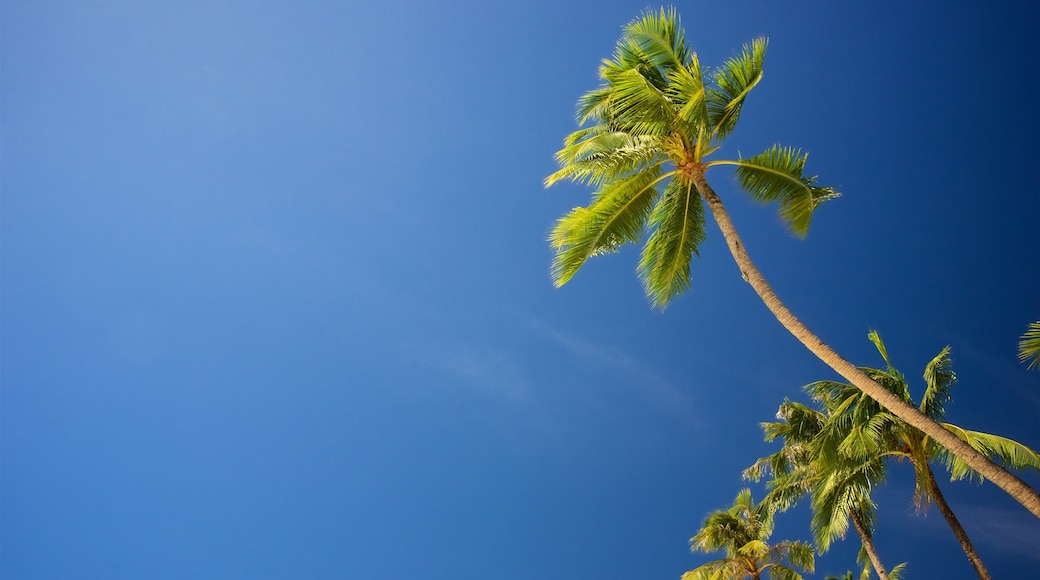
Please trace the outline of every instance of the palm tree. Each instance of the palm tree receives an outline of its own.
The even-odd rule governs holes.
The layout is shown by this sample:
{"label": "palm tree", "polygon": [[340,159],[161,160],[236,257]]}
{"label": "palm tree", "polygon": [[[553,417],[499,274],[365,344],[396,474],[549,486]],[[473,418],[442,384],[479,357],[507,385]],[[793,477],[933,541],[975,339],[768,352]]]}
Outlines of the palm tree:
{"label": "palm tree", "polygon": [[713,512],[707,517],[701,530],[690,540],[692,551],[712,552],[725,550],[725,557],[711,561],[685,573],[681,580],[736,580],[745,579],[760,580],[766,572],[771,580],[802,580],[796,568],[812,573],[814,566],[814,555],[811,546],[803,542],[784,541],[770,547],[767,543],[773,528],[773,512],[768,505],[754,503],[749,489],[744,489],[738,494],[731,508]]}
{"label": "palm tree", "polygon": [[[870,497],[871,489],[884,480],[884,466],[880,457],[856,459],[837,453],[836,449],[824,449],[828,445],[833,447],[834,439],[820,436],[829,420],[828,414],[786,399],[777,413],[778,422],[767,422],[762,424],[768,442],[781,438],[784,446],[778,451],[761,459],[744,471],[744,478],[756,481],[770,475],[767,485],[769,492],[763,501],[779,511],[790,509],[808,493],[812,496],[812,528],[817,549],[822,554],[828,550],[833,540],[844,537],[851,522],[862,544],[861,559],[869,561],[864,570],[872,566],[881,580],[889,580],[889,573],[882,564],[873,541],[873,532],[876,515],[875,505]],[[903,569],[902,563],[892,571]]]}
{"label": "palm tree", "polygon": [[1020,338],[1019,347],[1019,360],[1024,363],[1028,362],[1027,368],[1031,369],[1034,368],[1040,369],[1040,320],[1029,325],[1025,334]]}
{"label": "palm tree", "polygon": [[565,178],[596,187],[590,206],[575,208],[557,222],[548,239],[556,252],[551,271],[556,286],[564,285],[590,257],[615,251],[624,244],[639,242],[649,229],[637,270],[654,305],[661,307],[689,287],[690,262],[705,237],[704,202],[712,213],[743,276],[782,325],[827,365],[909,424],[925,432],[1040,517],[1040,495],[1020,479],[994,463],[881,386],[825,344],[786,308],[750,259],[722,203],[706,179],[706,170],[716,166],[733,166],[740,185],[758,202],[779,204],[779,214],[795,234],[806,235],[815,208],[839,194],[804,173],[807,155],[795,148],[776,145],[756,156],[731,160],[710,158],[735,126],[747,96],[761,79],[767,40],[759,38],[744,46],[740,54],[707,74],[694,53],[688,49],[676,10],[648,11],[626,26],[613,56],[599,68],[603,84],[580,98],[578,105],[579,130],[567,137],[556,158],[562,167],[544,180],[547,187]]}
{"label": "palm tree", "polygon": [[[926,434],[911,426],[883,408],[852,385],[831,381],[821,381],[807,386],[810,395],[832,411],[828,421],[821,431],[821,437],[831,439],[831,445],[839,454],[856,459],[891,457],[909,460],[915,469],[915,503],[921,509],[934,502],[950,526],[980,578],[991,578],[970,540],[940,490],[930,464],[933,460],[944,463],[954,480],[970,477],[979,477],[978,473]],[[979,451],[1014,469],[1040,469],[1040,455],[1025,445],[1003,437],[964,429],[949,423],[942,423],[944,427]],[[927,365],[924,374],[926,389],[919,406],[920,411],[939,423],[944,419],[945,407],[956,378],[947,346]],[[913,403],[908,386],[902,374],[891,365],[885,345],[877,333],[872,331],[869,336],[886,363],[886,370],[867,368],[861,369],[909,404]]]}

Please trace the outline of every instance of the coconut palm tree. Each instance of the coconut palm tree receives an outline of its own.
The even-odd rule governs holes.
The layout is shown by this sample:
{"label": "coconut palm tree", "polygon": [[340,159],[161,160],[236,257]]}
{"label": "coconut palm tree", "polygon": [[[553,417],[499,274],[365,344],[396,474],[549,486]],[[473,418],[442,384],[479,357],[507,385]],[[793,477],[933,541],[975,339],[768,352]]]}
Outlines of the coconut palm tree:
{"label": "coconut palm tree", "polygon": [[[835,439],[820,436],[829,419],[826,413],[786,399],[777,412],[778,422],[762,423],[768,441],[782,439],[783,447],[775,453],[761,459],[744,471],[744,478],[756,481],[768,476],[767,487],[770,491],[762,501],[780,512],[790,509],[808,493],[812,498],[812,528],[817,550],[822,554],[828,550],[833,540],[845,537],[850,521],[861,541],[861,561],[867,561],[864,568],[868,576],[871,565],[881,580],[889,580],[890,576],[880,559],[873,541],[873,533],[877,510],[870,496],[872,488],[884,480],[884,465],[880,457],[861,459],[850,458],[833,450]],[[901,563],[893,572],[903,569]]]}
{"label": "coconut palm tree", "polygon": [[1040,369],[1040,320],[1029,325],[1025,334],[1020,338],[1019,347],[1019,360],[1029,365],[1026,367],[1030,369],[1035,368]]}
{"label": "coconut palm tree", "polygon": [[[832,411],[819,437],[833,441],[830,446],[845,457],[865,459],[888,458],[908,459],[915,469],[915,503],[921,509],[934,502],[950,526],[980,578],[989,579],[989,574],[965,531],[942,494],[931,466],[932,461],[942,462],[951,473],[951,479],[979,478],[979,474],[926,434],[904,422],[851,385],[832,381],[821,381],[805,387],[812,397]],[[1025,445],[1003,437],[964,429],[949,423],[941,423],[944,427],[979,451],[1014,469],[1040,469],[1040,455]],[[956,378],[947,346],[926,366],[924,374],[926,389],[918,409],[939,423],[944,419],[945,407]],[[885,346],[879,335],[872,331],[869,336],[884,360],[887,369],[861,369],[907,403],[914,404],[904,376],[892,366]]]}
{"label": "coconut palm tree", "polygon": [[774,580],[802,580],[798,570],[813,572],[815,560],[811,546],[803,542],[782,541],[772,546],[766,543],[773,530],[773,512],[767,504],[754,504],[750,489],[744,489],[738,494],[731,508],[713,512],[707,517],[702,528],[691,540],[691,550],[709,553],[724,550],[725,556],[702,565],[684,574],[681,580],[737,580],[744,579],[761,580],[764,576]]}
{"label": "coconut palm tree", "polygon": [[544,180],[547,187],[566,178],[596,188],[589,206],[575,208],[557,222],[548,239],[556,252],[551,271],[556,286],[564,285],[590,257],[615,251],[624,244],[640,242],[649,229],[637,270],[654,305],[661,307],[689,287],[690,263],[705,235],[704,203],[709,208],[743,276],[782,325],[827,365],[905,421],[929,435],[1040,517],[1040,495],[1020,479],[994,463],[863,373],[818,338],[783,304],[750,259],[722,203],[705,178],[710,167],[733,166],[738,182],[755,201],[778,204],[780,216],[796,235],[806,235],[815,208],[838,195],[834,189],[818,185],[815,178],[804,173],[807,155],[795,148],[776,145],[753,157],[720,160],[710,157],[733,131],[748,94],[760,82],[767,40],[759,38],[744,46],[740,54],[707,73],[694,52],[690,51],[676,10],[648,11],[626,26],[613,56],[600,66],[602,85],[583,96],[578,102],[578,130],[568,136],[556,156],[561,168]]}

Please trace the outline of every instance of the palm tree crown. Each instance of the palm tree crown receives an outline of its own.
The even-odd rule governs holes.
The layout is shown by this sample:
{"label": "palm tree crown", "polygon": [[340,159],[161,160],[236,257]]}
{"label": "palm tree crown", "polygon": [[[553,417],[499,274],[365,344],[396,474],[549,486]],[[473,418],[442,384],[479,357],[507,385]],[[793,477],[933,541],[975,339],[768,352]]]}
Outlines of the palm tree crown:
{"label": "palm tree crown", "polygon": [[803,175],[807,155],[796,149],[777,145],[758,155],[734,160],[706,160],[734,129],[746,97],[761,79],[767,40],[759,38],[744,46],[741,53],[708,74],[686,44],[683,30],[675,9],[660,9],[628,24],[612,58],[604,61],[599,72],[603,85],[580,98],[577,121],[584,127],[570,135],[556,156],[561,168],[545,180],[547,186],[566,178],[596,187],[590,206],[576,208],[558,221],[549,238],[557,253],[551,270],[557,286],[566,283],[589,257],[615,251],[623,244],[640,242],[649,229],[637,270],[653,303],[661,308],[689,286],[690,262],[705,238],[703,201],[698,181],[703,180],[705,170],[714,165],[732,165],[743,188],[757,201],[779,204],[781,216],[796,234],[806,235],[814,209],[825,200],[838,196],[832,188],[815,186],[815,178]]}
{"label": "palm tree crown", "polygon": [[747,578],[759,580],[767,573],[769,578],[777,580],[798,580],[802,578],[795,568],[810,572],[814,569],[814,554],[811,546],[803,542],[782,541],[772,546],[766,543],[773,530],[773,511],[768,504],[754,504],[750,490],[744,489],[737,496],[732,506],[728,509],[715,511],[707,517],[702,528],[691,540],[691,550],[707,552],[725,550],[725,557],[707,563],[684,574],[681,580],[737,580]]}
{"label": "palm tree crown", "polygon": [[797,235],[805,235],[816,206],[838,195],[832,188],[816,186],[815,178],[803,175],[807,156],[795,148],[775,146],[756,156],[734,160],[707,159],[733,129],[748,93],[761,79],[766,40],[755,40],[709,75],[704,72],[695,54],[688,50],[676,10],[649,11],[626,26],[612,59],[605,60],[599,71],[603,84],[580,99],[577,122],[583,127],[569,136],[556,156],[562,168],[545,179],[547,186],[566,178],[596,187],[589,206],[575,208],[557,222],[549,237],[556,253],[551,270],[557,286],[566,283],[589,257],[618,250],[621,245],[639,242],[649,229],[637,270],[653,303],[661,308],[689,286],[689,265],[704,237],[704,202],[710,210],[742,275],[779,322],[813,354],[906,422],[927,433],[1011,495],[1040,519],[1040,494],[863,373],[810,331],[781,301],[749,257],[721,201],[705,178],[705,170],[716,165],[734,165],[738,182],[756,201],[779,204],[780,215]]}

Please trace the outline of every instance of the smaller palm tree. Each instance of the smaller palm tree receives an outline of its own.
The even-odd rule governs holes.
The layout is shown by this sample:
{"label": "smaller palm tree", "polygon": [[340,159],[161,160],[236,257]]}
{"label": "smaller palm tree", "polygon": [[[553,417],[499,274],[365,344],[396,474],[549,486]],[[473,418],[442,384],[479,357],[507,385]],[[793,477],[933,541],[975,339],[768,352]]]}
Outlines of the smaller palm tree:
{"label": "smaller palm tree", "polygon": [[777,412],[778,422],[762,423],[767,442],[782,439],[784,446],[772,455],[760,459],[743,473],[746,479],[757,481],[768,475],[767,487],[769,492],[763,501],[779,512],[789,510],[806,495],[810,495],[813,514],[811,525],[818,552],[824,554],[834,540],[845,537],[850,521],[861,541],[860,562],[867,577],[872,566],[881,580],[890,580],[890,574],[883,565],[873,542],[873,530],[876,517],[875,506],[870,497],[872,488],[884,480],[884,464],[880,457],[851,458],[837,452],[835,438],[825,436],[824,428],[829,422],[831,409],[820,411],[786,399]]}
{"label": "smaller palm tree", "polygon": [[812,572],[815,566],[814,551],[808,543],[794,541],[784,541],[771,546],[766,543],[773,530],[773,510],[766,504],[754,504],[750,489],[742,489],[730,508],[713,512],[707,517],[702,528],[691,540],[691,550],[708,553],[725,550],[725,557],[708,562],[684,574],[681,580],[739,580],[743,579],[802,580],[799,570]]}
{"label": "smaller palm tree", "polygon": [[1019,360],[1028,364],[1027,368],[1031,369],[1036,368],[1040,371],[1040,320],[1030,324],[1025,334],[1020,338],[1019,347]]}
{"label": "smaller palm tree", "polygon": [[[831,381],[819,381],[805,387],[814,399],[833,411],[823,432],[826,436],[835,438],[836,445],[831,446],[848,457],[865,459],[883,457],[909,460],[915,471],[915,502],[921,510],[933,501],[952,529],[967,557],[981,579],[988,580],[990,576],[968,536],[945,499],[931,466],[932,462],[943,463],[954,481],[965,478],[982,479],[980,475],[929,436],[891,414],[852,385]],[[965,429],[944,421],[945,405],[950,399],[956,376],[952,368],[950,348],[946,347],[926,365],[924,376],[926,388],[918,409],[974,448],[1009,468],[1040,470],[1040,454],[1019,442],[999,436]],[[905,377],[890,362],[886,347],[877,333],[872,331],[868,336],[886,364],[886,369],[860,368],[891,392],[909,403],[914,404]]]}

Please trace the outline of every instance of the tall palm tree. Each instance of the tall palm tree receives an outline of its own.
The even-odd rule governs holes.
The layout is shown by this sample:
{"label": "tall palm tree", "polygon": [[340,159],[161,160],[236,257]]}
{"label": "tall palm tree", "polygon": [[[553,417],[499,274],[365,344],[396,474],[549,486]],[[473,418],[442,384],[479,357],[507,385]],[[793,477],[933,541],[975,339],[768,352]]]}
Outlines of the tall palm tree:
{"label": "tall palm tree", "polygon": [[1040,320],[1029,325],[1025,334],[1020,338],[1019,347],[1019,360],[1029,365],[1026,367],[1030,369],[1035,368],[1040,369]]}
{"label": "tall palm tree", "polygon": [[[866,396],[852,385],[831,381],[820,381],[807,386],[807,390],[814,399],[833,410],[819,438],[832,440],[830,447],[846,457],[865,459],[869,458],[892,457],[909,460],[915,470],[915,502],[921,509],[934,502],[950,526],[980,578],[989,579],[989,574],[965,531],[942,494],[931,466],[933,460],[944,463],[954,480],[969,477],[979,477],[978,473],[926,434],[903,421]],[[981,452],[1014,469],[1040,469],[1040,455],[1025,445],[1003,437],[964,429],[948,422],[942,425]],[[947,346],[926,366],[924,374],[926,389],[919,406],[920,411],[939,423],[944,419],[945,407],[956,378]],[[885,345],[877,333],[872,331],[869,336],[885,362],[886,370],[863,368],[866,373],[909,404],[913,403],[907,383],[902,374],[892,366]]]}
{"label": "tall palm tree", "polygon": [[705,178],[708,168],[719,166],[734,166],[738,182],[756,201],[778,204],[780,215],[795,234],[806,235],[815,208],[838,195],[832,188],[819,186],[814,178],[803,173],[808,156],[795,148],[776,145],[756,156],[731,160],[710,158],[735,126],[747,96],[761,79],[767,40],[759,38],[744,46],[740,54],[707,74],[695,54],[687,48],[683,28],[674,9],[647,12],[626,26],[613,56],[599,67],[603,84],[580,98],[578,105],[579,130],[568,136],[556,157],[562,167],[544,180],[547,187],[565,178],[596,187],[590,206],[576,208],[557,222],[549,237],[556,253],[551,270],[556,286],[566,283],[589,257],[616,251],[622,244],[639,242],[649,230],[637,270],[653,303],[660,308],[689,287],[690,260],[705,237],[704,206],[706,202],[743,276],[782,325],[827,365],[908,423],[928,434],[1040,517],[1040,495],[1020,479],[994,463],[917,410],[882,387],[824,343],[786,308],[750,259],[722,203]]}
{"label": "tall palm tree", "polygon": [[[851,522],[862,544],[861,560],[867,560],[866,571],[872,566],[881,580],[889,580],[890,576],[880,559],[873,541],[873,534],[876,511],[870,496],[872,488],[884,480],[884,466],[880,456],[857,460],[823,447],[834,444],[834,439],[820,436],[829,420],[829,414],[786,399],[777,412],[778,422],[762,423],[767,442],[782,438],[783,448],[761,459],[744,471],[744,478],[756,481],[767,476],[769,493],[762,501],[779,511],[787,511],[807,494],[812,494],[812,529],[817,549],[822,554],[828,550],[833,540],[844,537]],[[893,572],[903,569],[901,563]]]}
{"label": "tall palm tree", "polygon": [[754,504],[750,489],[744,489],[738,494],[731,508],[713,512],[706,519],[702,528],[691,540],[691,549],[695,551],[712,552],[724,550],[725,556],[702,565],[684,574],[681,580],[737,580],[744,579],[761,580],[764,575],[773,580],[802,580],[798,570],[813,572],[815,560],[811,546],[803,542],[782,541],[772,546],[766,543],[773,531],[773,512],[767,504]]}

